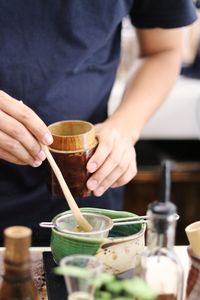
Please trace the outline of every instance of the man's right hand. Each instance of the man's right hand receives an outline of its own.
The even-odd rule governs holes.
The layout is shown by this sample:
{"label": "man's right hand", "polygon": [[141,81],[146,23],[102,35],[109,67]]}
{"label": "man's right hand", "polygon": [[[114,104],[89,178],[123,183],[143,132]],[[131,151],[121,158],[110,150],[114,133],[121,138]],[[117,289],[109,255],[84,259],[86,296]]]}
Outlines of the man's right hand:
{"label": "man's right hand", "polygon": [[21,101],[16,100],[4,92],[0,90],[0,159],[8,161],[12,163],[24,165],[30,165],[34,167],[40,166],[42,162],[46,157],[44,153],[41,149],[40,143],[47,145],[50,145],[53,141],[52,136],[47,127],[42,120],[38,117],[34,111],[27,106]]}

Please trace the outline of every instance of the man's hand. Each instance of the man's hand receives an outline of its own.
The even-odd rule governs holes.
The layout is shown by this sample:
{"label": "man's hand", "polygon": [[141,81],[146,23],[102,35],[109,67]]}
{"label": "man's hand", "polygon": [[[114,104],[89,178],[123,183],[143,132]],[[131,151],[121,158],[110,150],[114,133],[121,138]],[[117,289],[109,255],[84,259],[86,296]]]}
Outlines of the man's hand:
{"label": "man's hand", "polygon": [[137,32],[141,55],[143,59],[136,70],[131,74],[121,102],[112,115],[103,123],[96,126],[96,132],[99,143],[96,151],[87,164],[88,171],[93,173],[87,183],[88,188],[93,191],[94,195],[100,196],[110,187],[115,187],[120,186],[128,182],[135,176],[137,171],[136,164],[135,151],[133,146],[137,141],[143,128],[146,123],[168,94],[179,73],[182,49],[182,29],[164,29],[154,28],[152,29],[138,29]]}
{"label": "man's hand", "polygon": [[97,148],[94,154],[87,164],[87,168],[90,173],[93,173],[87,183],[87,187],[92,190],[95,196],[100,196],[110,187],[116,187],[121,186],[129,182],[137,173],[136,160],[135,150],[131,142],[118,131],[111,127],[107,127],[106,122],[96,125],[95,124],[96,135],[99,143]]}
{"label": "man's hand", "polygon": [[21,102],[11,97],[3,91],[0,91],[0,158],[13,163],[17,164],[26,165],[28,164],[34,167],[40,166],[42,162],[46,157],[40,146],[40,142],[47,145],[51,144],[54,141],[47,127],[39,117],[28,107]]}

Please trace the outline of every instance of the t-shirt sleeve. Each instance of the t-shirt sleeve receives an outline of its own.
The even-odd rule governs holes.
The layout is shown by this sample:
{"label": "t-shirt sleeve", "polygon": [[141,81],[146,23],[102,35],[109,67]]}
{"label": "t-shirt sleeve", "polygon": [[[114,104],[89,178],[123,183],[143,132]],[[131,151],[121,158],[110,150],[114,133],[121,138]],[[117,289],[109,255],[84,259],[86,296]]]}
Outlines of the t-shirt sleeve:
{"label": "t-shirt sleeve", "polygon": [[192,0],[134,0],[133,8],[130,14],[131,19],[134,26],[140,28],[157,28],[155,27],[164,28],[174,28],[179,27],[186,26],[194,22],[197,19],[195,7]]}

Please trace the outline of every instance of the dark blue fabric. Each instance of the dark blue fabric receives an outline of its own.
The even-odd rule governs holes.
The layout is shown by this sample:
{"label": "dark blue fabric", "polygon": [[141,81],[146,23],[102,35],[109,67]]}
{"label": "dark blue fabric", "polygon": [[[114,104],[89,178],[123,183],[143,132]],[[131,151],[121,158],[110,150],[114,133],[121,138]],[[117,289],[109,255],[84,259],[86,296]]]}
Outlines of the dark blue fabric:
{"label": "dark blue fabric", "polygon": [[189,0],[166,0],[168,1],[162,0],[135,0],[134,3],[133,8],[131,12],[131,16],[133,23],[136,27],[143,28],[153,28],[157,27],[166,28],[174,28],[178,27],[183,26],[183,21],[185,26],[189,24],[196,19],[196,13],[194,7],[193,1]]}
{"label": "dark blue fabric", "polygon": [[[156,1],[140,0],[13,0],[0,0],[0,88],[15,98],[20,99],[34,110],[44,121],[47,125],[58,120],[75,119],[82,119],[95,123],[103,121],[107,116],[107,103],[115,77],[120,55],[120,41],[121,21],[124,16],[130,14],[135,25],[139,27],[170,27],[183,26],[193,21],[196,15],[189,0],[162,0]],[[52,199],[48,193],[45,182],[46,178],[46,168],[45,163],[40,167],[35,169],[28,166],[17,166],[0,160],[0,236],[2,237],[2,229],[12,224],[23,224],[34,228],[34,241],[46,244],[49,240],[49,232],[39,229],[38,225],[39,221],[49,221],[58,213],[67,209],[65,199]],[[116,209],[122,209],[122,189],[114,189],[109,191],[101,198],[77,199],[79,206],[92,206]]]}

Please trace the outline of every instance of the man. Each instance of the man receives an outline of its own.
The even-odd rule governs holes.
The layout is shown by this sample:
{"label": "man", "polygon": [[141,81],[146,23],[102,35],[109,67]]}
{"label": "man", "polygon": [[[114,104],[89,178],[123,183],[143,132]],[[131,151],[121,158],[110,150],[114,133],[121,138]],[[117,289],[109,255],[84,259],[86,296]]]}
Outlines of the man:
{"label": "man", "polygon": [[[48,145],[52,144],[52,138],[46,125],[60,120],[77,119],[88,120],[96,125],[96,133],[99,144],[95,153],[88,163],[87,169],[92,174],[86,185],[92,190],[95,197],[77,200],[79,206],[91,206],[120,209],[122,204],[122,187],[136,175],[136,163],[134,146],[145,123],[163,101],[177,77],[181,60],[182,27],[192,23],[196,18],[192,0],[95,0],[47,0],[36,0],[0,1],[0,169],[0,211],[1,229],[14,224],[22,224],[32,227],[34,231],[34,242],[47,243],[49,237],[45,237],[46,232],[38,230],[38,222],[49,220],[58,213],[67,209],[65,199],[53,199],[46,189],[45,156],[41,150],[40,143]],[[120,105],[111,117],[107,118],[107,104],[119,62],[121,21],[128,13],[136,29],[143,62],[130,80]]]}

